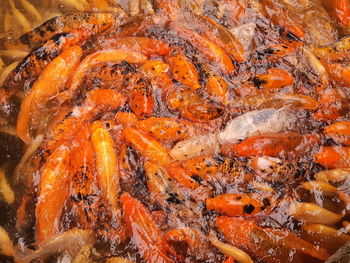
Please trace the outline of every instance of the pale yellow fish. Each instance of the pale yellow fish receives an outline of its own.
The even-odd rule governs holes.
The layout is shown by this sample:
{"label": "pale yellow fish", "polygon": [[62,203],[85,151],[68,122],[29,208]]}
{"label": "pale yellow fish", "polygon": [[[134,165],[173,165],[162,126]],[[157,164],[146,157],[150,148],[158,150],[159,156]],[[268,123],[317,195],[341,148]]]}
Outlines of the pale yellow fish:
{"label": "pale yellow fish", "polygon": [[120,257],[115,257],[111,258],[108,258],[106,261],[106,263],[133,263],[133,262],[124,258]]}
{"label": "pale yellow fish", "polygon": [[0,132],[8,134],[13,136],[17,136],[17,132],[16,127],[8,125],[1,125],[2,120],[0,120]]}
{"label": "pale yellow fish", "polygon": [[247,253],[240,249],[236,247],[220,241],[216,238],[214,234],[213,234],[208,238],[210,242],[224,254],[230,256],[236,260],[241,263],[253,263],[253,261],[249,255]]}
{"label": "pale yellow fish", "polygon": [[27,57],[28,53],[27,51],[19,50],[0,50],[0,55],[6,58],[13,60],[18,60],[23,59],[26,55]]}
{"label": "pale yellow fish", "polygon": [[89,7],[89,5],[85,2],[84,4],[84,1],[72,0],[59,0],[60,3],[64,6],[70,7],[75,9],[79,11],[86,11]]}
{"label": "pale yellow fish", "polygon": [[350,177],[350,169],[334,169],[332,170],[325,170],[320,172],[315,175],[315,178],[320,181],[329,182],[336,182],[334,183],[342,182],[349,179]]}
{"label": "pale yellow fish", "polygon": [[13,14],[16,18],[22,27],[23,30],[25,31],[29,31],[33,28],[32,27],[28,20],[16,7],[14,0],[9,0],[10,6]]}
{"label": "pale yellow fish", "polygon": [[15,260],[16,263],[31,263],[34,259],[38,259],[60,252],[67,252],[69,255],[74,256],[78,254],[82,246],[90,245],[94,243],[94,233],[90,230],[84,230],[73,228],[61,234],[56,235],[56,236],[49,240],[41,242],[36,244],[37,250],[26,250],[24,253],[16,255]]}
{"label": "pale yellow fish", "polygon": [[3,196],[5,200],[8,204],[13,204],[15,197],[14,193],[9,184],[6,177],[4,167],[1,167],[0,170],[0,192]]}
{"label": "pale yellow fish", "polygon": [[27,162],[34,152],[38,149],[42,142],[44,138],[44,136],[42,135],[38,135],[26,149],[20,161],[16,167],[14,173],[14,179],[15,183],[19,183],[27,180],[26,179],[25,176],[23,176],[25,173],[25,167],[27,163]]}
{"label": "pale yellow fish", "polygon": [[73,263],[87,263],[91,262],[89,258],[90,257],[91,247],[90,245],[85,245],[87,246],[83,246],[77,255],[72,262]]}
{"label": "pale yellow fish", "polygon": [[28,0],[20,0],[20,2],[23,7],[28,13],[29,14],[34,17],[38,21],[42,21],[43,19],[42,15],[40,13],[36,8],[35,6],[31,4]]}
{"label": "pale yellow fish", "polygon": [[338,195],[338,189],[335,187],[325,182],[319,181],[308,181],[310,182],[305,182],[301,184],[301,187],[307,190],[312,191],[318,191],[322,193],[327,196],[333,196],[333,197]]}
{"label": "pale yellow fish", "polygon": [[274,193],[275,191],[268,183],[264,182],[258,182],[254,180],[251,183],[254,188],[260,191],[268,193]]}
{"label": "pale yellow fish", "polygon": [[350,241],[350,236],[346,234],[345,234],[338,230],[332,227],[321,224],[306,224],[308,225],[303,225],[302,228],[308,233],[312,235],[318,234],[323,236],[324,237],[334,237],[338,239],[342,240],[345,242]]}
{"label": "pale yellow fish", "polygon": [[14,27],[16,23],[14,23],[13,15],[12,14],[10,9],[8,9],[6,10],[5,11],[3,24],[4,30],[4,32],[7,32],[14,28]]}
{"label": "pale yellow fish", "polygon": [[305,203],[301,202],[303,203],[292,203],[288,212],[298,220],[303,221],[310,224],[320,224],[331,225],[335,224],[341,220],[343,216],[344,215],[338,214],[337,214],[317,205],[312,203]]}
{"label": "pale yellow fish", "polygon": [[118,209],[118,196],[120,188],[119,183],[119,173],[118,160],[116,152],[114,148],[114,142],[112,137],[108,130],[104,128],[100,121],[97,121],[93,123],[92,135],[91,136],[92,145],[94,149],[96,157],[96,168],[98,172],[99,184],[103,195],[110,203],[114,209]]}
{"label": "pale yellow fish", "polygon": [[150,1],[148,0],[140,0],[140,7],[144,14],[146,15],[150,15],[154,14],[154,10],[152,5]]}
{"label": "pale yellow fish", "polygon": [[13,245],[10,239],[8,234],[5,229],[0,226],[0,254],[3,255],[11,257],[15,255],[15,251],[13,247]]}
{"label": "pale yellow fish", "polygon": [[5,68],[6,67],[5,63],[4,63],[2,58],[0,56],[0,76],[2,72]]}
{"label": "pale yellow fish", "polygon": [[131,16],[135,16],[139,14],[140,12],[140,4],[139,0],[129,0],[129,12]]}

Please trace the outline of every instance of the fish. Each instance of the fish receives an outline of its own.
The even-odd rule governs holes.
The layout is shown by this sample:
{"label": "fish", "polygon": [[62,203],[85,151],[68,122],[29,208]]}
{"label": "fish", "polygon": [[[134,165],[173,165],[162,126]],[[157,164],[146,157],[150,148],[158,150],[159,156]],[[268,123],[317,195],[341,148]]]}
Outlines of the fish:
{"label": "fish", "polygon": [[236,143],[250,137],[265,133],[277,133],[286,130],[293,129],[293,125],[296,120],[296,116],[290,110],[288,106],[280,109],[269,108],[260,110],[251,111],[229,121],[224,129],[217,133],[208,134],[191,137],[191,138],[177,143],[170,152],[172,157],[177,160],[183,160],[202,155],[214,155],[220,152],[219,149],[221,145]]}

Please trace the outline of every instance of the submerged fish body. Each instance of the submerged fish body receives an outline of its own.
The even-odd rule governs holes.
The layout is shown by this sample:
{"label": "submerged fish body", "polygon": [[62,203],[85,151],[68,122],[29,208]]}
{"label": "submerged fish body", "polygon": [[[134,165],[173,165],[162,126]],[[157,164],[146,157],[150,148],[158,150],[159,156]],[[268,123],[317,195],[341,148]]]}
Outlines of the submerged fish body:
{"label": "submerged fish body", "polygon": [[93,234],[91,230],[83,230],[74,228],[56,236],[49,240],[36,245],[39,247],[35,250],[27,250],[22,254],[16,255],[16,262],[23,263],[29,263],[36,259],[49,255],[56,253],[58,251],[65,251],[73,257],[78,253],[81,247],[88,244],[93,244],[94,240]]}

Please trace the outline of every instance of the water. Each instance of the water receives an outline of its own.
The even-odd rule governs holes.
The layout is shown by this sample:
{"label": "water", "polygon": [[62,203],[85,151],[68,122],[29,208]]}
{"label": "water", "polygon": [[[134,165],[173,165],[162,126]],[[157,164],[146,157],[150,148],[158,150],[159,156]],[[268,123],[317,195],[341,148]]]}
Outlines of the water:
{"label": "water", "polygon": [[[304,182],[313,180],[316,173],[327,168],[316,162],[313,156],[323,146],[346,146],[336,138],[331,139],[323,134],[323,129],[338,120],[349,120],[348,96],[350,80],[339,80],[336,72],[326,74],[328,63],[338,62],[345,67],[349,59],[331,61],[326,57],[316,57],[314,47],[330,44],[348,35],[349,27],[339,24],[326,0],[274,0],[180,1],[181,11],[162,2],[136,1],[30,1],[36,12],[24,1],[11,2],[7,0],[0,3],[0,52],[1,56],[0,71],[20,59],[30,49],[15,41],[21,34],[56,15],[86,10],[91,11],[106,10],[117,14],[132,13],[137,19],[125,19],[121,26],[98,33],[83,44],[83,58],[104,47],[96,46],[96,39],[119,39],[118,47],[143,52],[147,47],[149,59],[171,64],[168,57],[159,54],[158,47],[136,42],[124,42],[118,38],[133,36],[157,39],[170,46],[170,56],[182,54],[193,64],[190,78],[196,85],[189,84],[171,70],[152,79],[134,62],[98,64],[89,68],[76,93],[68,95],[70,99],[62,101],[61,92],[43,102],[45,106],[31,122],[31,136],[44,135],[44,142],[34,149],[22,167],[15,169],[28,148],[13,132],[22,99],[30,94],[30,90],[14,91],[6,114],[2,114],[0,120],[0,166],[6,170],[6,178],[16,197],[12,206],[0,198],[0,225],[6,229],[15,244],[22,242],[33,250],[36,235],[35,208],[41,188],[40,184],[44,166],[63,141],[70,155],[69,172],[72,184],[68,184],[69,191],[56,227],[62,232],[74,228],[93,229],[98,239],[91,254],[92,262],[105,262],[105,257],[122,256],[137,262],[153,262],[142,248],[144,241],[135,234],[125,237],[118,233],[125,223],[119,198],[116,211],[112,212],[110,202],[101,186],[95,155],[97,151],[91,140],[92,122],[100,120],[114,142],[115,155],[120,159],[121,172],[118,197],[126,191],[142,203],[152,216],[152,220],[162,234],[179,227],[190,227],[200,232],[200,236],[187,246],[184,242],[173,242],[174,249],[170,256],[173,260],[188,262],[222,262],[224,255],[212,246],[206,238],[213,230],[219,239],[243,249],[257,262],[322,262],[317,259],[279,242],[280,234],[268,235],[263,228],[282,232],[288,230],[332,254],[350,237],[310,233],[305,230],[306,223],[290,214],[289,208],[292,202],[314,203],[344,217],[330,227],[344,232],[343,222],[350,220],[346,207],[348,199],[325,195],[321,189],[305,190],[299,186]],[[190,137],[216,133],[224,129],[229,121],[247,112],[267,108],[282,108],[288,106],[297,119],[289,132],[315,135],[318,140],[308,141],[302,136],[271,138],[261,138],[252,146],[251,153],[261,149],[259,154],[243,155],[234,143],[221,145],[220,152],[214,152],[213,167],[206,163],[198,172],[194,171],[190,180],[199,187],[195,190],[185,187],[174,178],[166,186],[162,180],[151,182],[143,163],[149,161],[161,166],[155,175],[169,172],[170,166],[163,155],[154,156],[131,142],[127,142],[122,132],[126,127],[135,125],[129,120],[126,124],[115,117],[117,112],[140,112],[139,107],[148,107],[147,112],[138,115],[138,120],[153,117],[175,118],[196,123],[195,128],[187,130]],[[205,209],[205,199],[225,193],[242,194],[258,200],[269,200],[271,208],[252,216],[243,213],[244,219],[256,221],[259,226],[255,229],[244,228],[237,235],[243,236],[241,241],[233,240],[219,232],[215,222],[220,213]],[[106,100],[92,102],[87,100],[88,92],[97,88],[110,89],[126,97],[125,105],[116,108],[104,105]],[[270,176],[263,176],[256,171],[252,161],[263,153],[281,159]],[[169,133],[169,139],[158,139],[166,153],[178,142],[167,126],[160,133]],[[55,253],[48,258],[48,262],[71,262],[77,252]],[[209,77],[221,78],[225,85],[219,88],[208,84]],[[23,200],[28,200],[24,213],[16,214]],[[67,120],[68,125],[59,133],[56,125]],[[272,75],[271,67],[283,70],[283,75]],[[346,182],[336,186],[349,195]],[[289,71],[293,80],[285,85],[284,78]],[[41,197],[43,203],[61,199],[58,194],[56,199]],[[234,162],[238,167],[235,171],[226,164]],[[0,262],[11,262],[10,258],[0,256]],[[303,95],[308,97],[288,97],[283,94]],[[152,247],[161,246],[151,237]],[[146,99],[134,90],[149,94]],[[81,126],[79,116],[84,116],[85,125]],[[166,86],[169,77],[175,86]],[[128,102],[138,99],[143,103],[133,104]],[[305,36],[298,35],[301,28]],[[272,94],[280,94],[271,100]],[[157,12],[153,17],[145,16]],[[348,46],[343,53],[350,52]]]}

